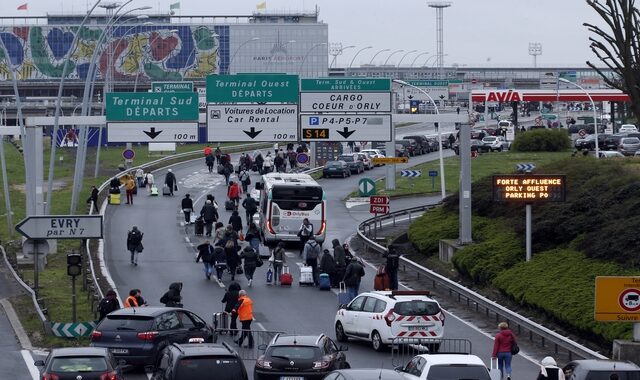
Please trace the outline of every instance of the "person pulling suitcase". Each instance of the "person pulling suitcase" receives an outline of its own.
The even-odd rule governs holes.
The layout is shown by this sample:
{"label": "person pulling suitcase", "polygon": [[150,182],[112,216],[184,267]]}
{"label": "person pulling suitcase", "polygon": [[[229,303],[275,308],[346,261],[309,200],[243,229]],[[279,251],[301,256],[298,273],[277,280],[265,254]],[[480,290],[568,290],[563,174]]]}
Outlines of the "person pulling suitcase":
{"label": "person pulling suitcase", "polygon": [[186,225],[191,224],[191,214],[193,211],[193,201],[190,197],[190,194],[187,193],[181,202],[181,207],[185,217],[185,223]]}

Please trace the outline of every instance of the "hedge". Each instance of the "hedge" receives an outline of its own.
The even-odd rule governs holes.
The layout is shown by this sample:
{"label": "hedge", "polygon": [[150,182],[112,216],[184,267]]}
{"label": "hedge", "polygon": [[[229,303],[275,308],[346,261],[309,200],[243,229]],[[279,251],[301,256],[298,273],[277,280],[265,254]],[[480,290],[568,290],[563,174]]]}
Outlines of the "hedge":
{"label": "hedge", "polygon": [[566,129],[536,129],[517,134],[515,139],[511,147],[512,150],[523,152],[556,152],[565,150],[571,147],[571,143]]}

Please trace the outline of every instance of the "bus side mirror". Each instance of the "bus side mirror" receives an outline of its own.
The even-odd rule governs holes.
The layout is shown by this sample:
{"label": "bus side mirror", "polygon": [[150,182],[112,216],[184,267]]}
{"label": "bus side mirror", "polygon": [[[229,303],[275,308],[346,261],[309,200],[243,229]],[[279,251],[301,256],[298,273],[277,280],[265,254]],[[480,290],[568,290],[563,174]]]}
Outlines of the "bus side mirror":
{"label": "bus side mirror", "polygon": [[262,190],[263,188],[263,183],[259,182],[256,182],[255,187],[256,190]]}

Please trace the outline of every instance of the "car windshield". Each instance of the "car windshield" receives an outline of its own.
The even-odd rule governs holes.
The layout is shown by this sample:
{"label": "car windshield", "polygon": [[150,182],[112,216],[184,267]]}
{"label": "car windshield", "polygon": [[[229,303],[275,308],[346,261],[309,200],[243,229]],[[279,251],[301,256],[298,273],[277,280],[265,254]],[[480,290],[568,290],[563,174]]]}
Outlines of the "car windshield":
{"label": "car windshield", "polygon": [[496,137],[486,137],[481,141],[488,142],[492,142],[496,140]]}
{"label": "car windshield", "polygon": [[319,356],[319,350],[317,347],[305,346],[275,346],[269,351],[268,356],[275,357],[283,358],[292,360],[296,359],[301,360],[308,360],[313,359]]}
{"label": "car windshield", "polygon": [[636,138],[624,138],[623,140],[622,138],[622,143],[625,144],[640,144],[640,139]]}
{"label": "car windshield", "polygon": [[436,365],[430,367],[426,380],[457,380],[459,379],[490,380],[490,376],[486,367],[478,365],[467,365],[461,364],[459,365],[451,364],[445,365]]}
{"label": "car windshield", "polygon": [[354,157],[352,156],[340,156],[339,159],[346,162],[354,162]]}
{"label": "car windshield", "polygon": [[334,167],[338,168],[342,166],[340,162],[334,161],[330,161],[325,164],[326,167]]}
{"label": "car windshield", "polygon": [[592,371],[594,370],[588,372],[587,379],[592,380],[607,380],[611,379],[611,375],[615,372],[618,376],[618,380],[640,380],[640,371]]}
{"label": "car windshield", "polygon": [[208,357],[184,358],[177,363],[176,372],[176,378],[185,379],[197,379],[212,378],[210,374],[215,374],[215,380],[235,380],[242,379],[243,369],[243,363],[238,359],[234,357],[220,357],[212,356]]}
{"label": "car windshield", "polygon": [[50,371],[59,373],[72,372],[103,372],[107,370],[107,363],[105,357],[95,357],[88,356],[84,357],[61,357],[53,358]]}
{"label": "car windshield", "polygon": [[397,302],[394,307],[395,313],[401,315],[415,316],[422,315],[434,315],[440,312],[439,306],[436,302],[430,301],[414,300],[409,301]]}
{"label": "car windshield", "polygon": [[99,330],[104,330],[106,331],[119,330],[144,331],[149,329],[153,322],[153,317],[148,316],[126,315],[110,315],[101,322],[97,328]]}

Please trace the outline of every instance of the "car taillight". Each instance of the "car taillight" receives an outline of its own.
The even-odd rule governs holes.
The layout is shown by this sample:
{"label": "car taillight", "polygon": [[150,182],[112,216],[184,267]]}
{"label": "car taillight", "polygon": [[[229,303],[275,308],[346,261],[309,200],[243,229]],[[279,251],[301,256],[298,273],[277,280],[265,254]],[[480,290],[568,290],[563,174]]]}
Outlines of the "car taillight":
{"label": "car taillight", "polygon": [[395,319],[394,309],[391,309],[384,317],[385,323],[386,321],[387,326],[391,327],[391,324]]}
{"label": "car taillight", "polygon": [[60,378],[60,377],[54,374],[45,374],[47,373],[43,374],[42,380],[59,380]]}
{"label": "car taillight", "polygon": [[118,380],[118,377],[117,372],[113,371],[112,371],[100,375],[100,380]]}
{"label": "car taillight", "polygon": [[313,369],[324,369],[328,368],[331,364],[332,360],[331,356],[323,356],[321,361],[314,361],[313,364]]}
{"label": "car taillight", "polygon": [[156,331],[152,331],[148,332],[141,332],[137,334],[138,339],[145,341],[152,341],[159,333]]}
{"label": "car taillight", "polygon": [[94,330],[91,334],[91,341],[93,341],[100,340],[103,334],[99,331],[98,330]]}
{"label": "car taillight", "polygon": [[275,234],[275,232],[273,228],[272,229],[272,224],[270,220],[267,220],[266,223],[267,228],[271,234]]}
{"label": "car taillight", "polygon": [[271,365],[272,362],[264,359],[264,355],[263,355],[259,357],[256,362],[256,366],[262,368],[266,369],[270,369],[272,368]]}

